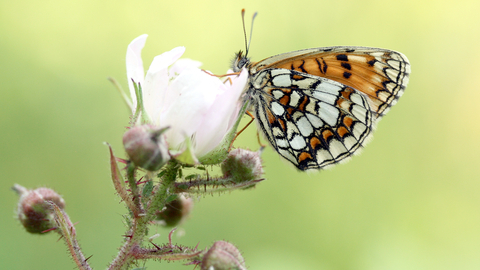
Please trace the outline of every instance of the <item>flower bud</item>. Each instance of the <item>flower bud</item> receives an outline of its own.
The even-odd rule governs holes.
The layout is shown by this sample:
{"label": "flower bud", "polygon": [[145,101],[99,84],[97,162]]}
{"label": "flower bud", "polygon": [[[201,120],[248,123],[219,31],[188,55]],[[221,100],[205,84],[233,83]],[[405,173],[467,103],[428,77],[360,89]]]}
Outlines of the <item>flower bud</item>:
{"label": "flower bud", "polygon": [[244,149],[235,149],[230,152],[226,160],[222,164],[221,168],[223,173],[226,177],[230,177],[237,183],[255,180],[259,179],[263,173],[263,168],[261,163],[260,152],[254,152]]}
{"label": "flower bud", "polygon": [[157,212],[155,220],[156,223],[167,227],[173,227],[178,225],[182,223],[189,215],[192,210],[193,206],[193,200],[190,198],[185,198],[182,194],[172,201],[166,204],[165,208],[161,211]]}
{"label": "flower bud", "polygon": [[21,196],[18,205],[18,218],[27,231],[31,233],[42,233],[50,229],[55,228],[56,224],[53,215],[53,211],[47,201],[50,201],[56,204],[60,209],[64,209],[65,205],[64,199],[53,190],[48,188],[40,188],[33,190],[29,190],[17,184],[12,188]]}
{"label": "flower bud", "polygon": [[246,269],[244,260],[240,252],[233,244],[223,241],[216,241],[213,245],[207,252],[203,258],[201,264],[201,270],[212,270],[210,269],[219,270],[229,270],[233,269],[238,270],[242,270]]}
{"label": "flower bud", "polygon": [[131,160],[135,165],[150,171],[155,171],[160,169],[164,164],[170,160],[170,156],[168,152],[168,146],[162,135],[168,128],[155,129],[154,127],[146,125],[136,126],[126,132],[123,137],[123,143],[126,151]]}

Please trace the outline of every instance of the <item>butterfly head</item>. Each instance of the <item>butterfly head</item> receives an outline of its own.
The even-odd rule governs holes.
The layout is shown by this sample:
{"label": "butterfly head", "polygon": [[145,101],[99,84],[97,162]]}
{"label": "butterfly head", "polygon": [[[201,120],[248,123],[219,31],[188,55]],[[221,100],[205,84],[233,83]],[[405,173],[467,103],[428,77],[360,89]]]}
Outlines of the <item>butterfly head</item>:
{"label": "butterfly head", "polygon": [[242,51],[239,51],[235,56],[232,63],[232,69],[234,72],[238,72],[250,62],[249,58],[246,57],[246,53],[244,56]]}

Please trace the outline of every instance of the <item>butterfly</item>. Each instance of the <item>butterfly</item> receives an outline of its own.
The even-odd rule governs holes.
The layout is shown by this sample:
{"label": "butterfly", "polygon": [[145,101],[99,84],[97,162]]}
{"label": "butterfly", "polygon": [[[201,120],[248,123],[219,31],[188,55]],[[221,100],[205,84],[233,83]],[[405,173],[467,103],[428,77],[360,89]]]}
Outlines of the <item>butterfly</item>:
{"label": "butterfly", "polygon": [[346,46],[334,46],[308,49],[279,54],[257,62],[251,62],[242,51],[236,54],[232,69],[235,73],[245,68],[250,72],[244,97],[249,104],[249,111],[253,111],[257,123],[261,131],[278,154],[301,170],[318,170],[347,160],[361,149],[370,139],[377,123],[401,97],[408,83],[411,70],[407,57],[399,52],[377,48]]}

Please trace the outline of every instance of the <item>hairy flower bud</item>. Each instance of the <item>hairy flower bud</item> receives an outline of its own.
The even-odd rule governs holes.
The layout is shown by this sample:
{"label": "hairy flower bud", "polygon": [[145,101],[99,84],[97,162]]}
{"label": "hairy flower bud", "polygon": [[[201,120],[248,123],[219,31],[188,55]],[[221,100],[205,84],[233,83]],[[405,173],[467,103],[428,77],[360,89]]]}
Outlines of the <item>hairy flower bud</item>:
{"label": "hairy flower bud", "polygon": [[263,169],[260,156],[260,152],[254,152],[244,149],[235,149],[230,152],[226,160],[222,164],[221,168],[223,173],[226,177],[231,177],[234,181],[238,183],[243,182],[254,180],[258,180],[263,173]]}
{"label": "hairy flower bud", "polygon": [[246,269],[244,260],[240,252],[233,244],[223,241],[216,241],[213,245],[207,252],[202,260],[201,265],[201,270],[212,270],[210,269],[219,270],[242,270]]}
{"label": "hairy flower bud", "polygon": [[172,201],[166,204],[165,208],[161,211],[156,214],[155,223],[163,225],[167,227],[173,227],[178,225],[182,223],[189,215],[193,207],[193,200],[190,198],[185,198],[182,194]]}
{"label": "hairy flower bud", "polygon": [[47,201],[55,203],[60,209],[64,209],[65,203],[61,196],[51,189],[47,188],[40,188],[33,190],[29,190],[19,185],[15,184],[13,188],[20,196],[17,213],[19,220],[28,232],[42,234],[40,233],[46,232],[50,229],[54,228],[56,224],[53,217],[53,213],[51,208]]}
{"label": "hairy flower bud", "polygon": [[132,162],[136,165],[150,171],[155,171],[160,169],[170,158],[168,151],[168,146],[162,135],[168,128],[155,129],[154,127],[147,125],[143,125],[141,126],[135,126],[126,132],[123,137],[123,143],[126,151]]}

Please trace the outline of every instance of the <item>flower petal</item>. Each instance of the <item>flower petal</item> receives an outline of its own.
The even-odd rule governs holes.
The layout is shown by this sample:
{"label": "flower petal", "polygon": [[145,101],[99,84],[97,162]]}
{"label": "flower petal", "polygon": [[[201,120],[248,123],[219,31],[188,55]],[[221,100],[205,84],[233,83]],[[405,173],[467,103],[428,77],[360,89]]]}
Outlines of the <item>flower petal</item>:
{"label": "flower petal", "polygon": [[232,86],[228,80],[223,86],[224,92],[218,95],[215,101],[209,109],[195,135],[196,143],[195,154],[200,157],[212,150],[219,144],[238,118],[238,113],[241,106],[240,98],[246,84],[248,76],[248,73],[245,69],[239,76],[232,78]]}
{"label": "flower petal", "polygon": [[135,91],[133,86],[132,79],[138,83],[143,84],[144,78],[144,73],[143,62],[141,56],[141,52],[145,44],[146,40],[148,36],[147,34],[143,34],[132,41],[127,47],[126,60],[127,78],[131,96],[134,107],[132,107],[134,113],[135,112],[136,104],[136,98]]}
{"label": "flower petal", "polygon": [[168,75],[168,67],[177,61],[182,56],[185,51],[185,47],[177,47],[169,51],[155,57],[148,69],[143,87],[143,94],[144,106],[152,121],[154,122],[160,118],[160,112],[166,109],[167,104],[164,102],[166,93],[170,79]]}
{"label": "flower petal", "polygon": [[198,69],[202,64],[201,62],[189,59],[183,58],[185,59],[180,59],[178,60],[170,67],[169,72],[169,76],[171,77],[175,77],[177,76],[185,70],[194,68]]}
{"label": "flower petal", "polygon": [[[165,99],[165,104],[171,104],[167,111],[162,112],[160,122],[162,126],[169,126],[172,128],[166,133],[167,140],[171,146],[175,146],[184,141],[186,137],[190,137],[196,132],[209,109],[214,102],[218,94],[222,93],[221,88],[223,85],[220,80],[198,69],[186,69],[177,78],[173,80],[169,86]],[[196,148],[195,144],[193,147]]]}

